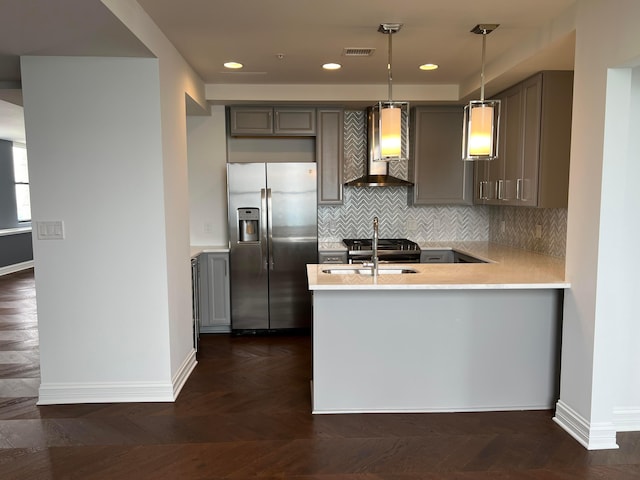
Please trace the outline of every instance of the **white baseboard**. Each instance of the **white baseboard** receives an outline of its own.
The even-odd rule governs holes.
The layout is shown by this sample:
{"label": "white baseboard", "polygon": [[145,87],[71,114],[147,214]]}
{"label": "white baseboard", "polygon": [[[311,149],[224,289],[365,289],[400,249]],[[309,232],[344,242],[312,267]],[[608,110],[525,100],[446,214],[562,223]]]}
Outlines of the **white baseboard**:
{"label": "white baseboard", "polygon": [[218,333],[230,333],[231,329],[230,325],[215,325],[211,326],[200,326],[200,332],[201,334]]}
{"label": "white baseboard", "polygon": [[126,382],[118,383],[114,382],[94,383],[41,383],[39,390],[38,405],[94,403],[158,402],[174,402],[189,376],[197,364],[195,350],[192,350],[174,376],[171,382]]}
{"label": "white baseboard", "polygon": [[6,275],[28,269],[34,267],[34,260],[28,261],[2,267],[0,267],[0,276]]}
{"label": "white baseboard", "polygon": [[173,396],[174,400],[177,398],[180,392],[193,370],[197,364],[196,355],[195,349],[192,349],[189,354],[185,359],[183,363],[173,377],[172,381],[173,387]]}
{"label": "white baseboard", "polygon": [[613,422],[599,423],[590,423],[576,411],[561,400],[556,403],[556,413],[553,420],[582,445],[589,450],[617,449],[616,436],[616,429]]}
{"label": "white baseboard", "polygon": [[114,383],[106,382],[104,383],[44,383],[40,385],[38,404],[39,405],[94,403],[156,402],[174,402],[173,385],[169,383],[157,382],[134,382]]}
{"label": "white baseboard", "polygon": [[614,409],[614,423],[618,432],[640,431],[640,408],[624,408],[618,407]]}

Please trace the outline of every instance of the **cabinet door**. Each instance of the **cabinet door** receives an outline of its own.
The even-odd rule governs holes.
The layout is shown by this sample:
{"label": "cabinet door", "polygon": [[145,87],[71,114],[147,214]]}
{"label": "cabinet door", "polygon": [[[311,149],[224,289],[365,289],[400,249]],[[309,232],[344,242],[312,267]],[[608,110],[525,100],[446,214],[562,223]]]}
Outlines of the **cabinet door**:
{"label": "cabinet door", "polygon": [[318,109],[317,115],[318,130],[316,140],[316,152],[318,191],[318,205],[338,205],[343,203],[343,159],[344,155],[343,138],[344,113],[342,109]]}
{"label": "cabinet door", "polygon": [[311,136],[316,134],[316,110],[313,108],[298,108],[276,107],[275,112],[274,135],[296,135]]}
{"label": "cabinet door", "polygon": [[273,125],[273,109],[270,107],[263,108],[259,107],[230,107],[230,131],[231,135],[272,135],[274,130]]}
{"label": "cabinet door", "polygon": [[501,107],[498,138],[498,156],[495,160],[486,161],[485,170],[485,183],[482,193],[484,197],[484,203],[491,205],[499,205],[503,204],[504,190],[506,139],[506,95],[503,93],[496,96],[495,98],[501,101]]}
{"label": "cabinet door", "polygon": [[502,154],[504,165],[504,172],[502,178],[498,180],[497,191],[497,198],[501,204],[515,205],[517,203],[516,194],[518,180],[521,176],[522,162],[522,122],[523,102],[522,87],[519,85],[510,89],[504,94],[501,114],[503,115],[501,122],[503,129],[504,136],[502,144],[503,148]]}
{"label": "cabinet door", "polygon": [[537,75],[524,82],[523,87],[523,149],[521,174],[517,184],[517,196],[519,205],[528,206],[536,206],[538,202],[539,161],[540,157],[542,89],[542,75]]}
{"label": "cabinet door", "polygon": [[463,110],[459,107],[451,108],[439,107],[417,107],[414,112],[413,169],[413,205],[450,204],[471,204],[473,200],[473,163],[463,161],[461,157]]}
{"label": "cabinet door", "polygon": [[201,312],[200,333],[218,333],[230,331],[229,271],[229,266],[228,253],[207,253],[204,268],[204,277],[207,277],[201,283],[202,306],[205,311]]}
{"label": "cabinet door", "polygon": [[537,206],[541,208],[566,208],[568,199],[569,170],[570,162],[572,113],[573,99],[573,71],[544,71],[542,75],[542,92],[540,126],[539,154],[537,170],[538,177],[537,194]]}

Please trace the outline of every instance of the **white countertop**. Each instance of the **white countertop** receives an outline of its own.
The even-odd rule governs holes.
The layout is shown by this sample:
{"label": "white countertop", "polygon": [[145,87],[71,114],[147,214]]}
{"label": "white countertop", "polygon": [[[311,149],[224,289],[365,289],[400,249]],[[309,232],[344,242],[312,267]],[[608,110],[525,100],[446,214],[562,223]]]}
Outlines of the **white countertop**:
{"label": "white countertop", "polygon": [[341,251],[339,252],[347,251],[347,247],[340,241],[334,242],[318,242],[318,251],[326,251],[330,252]]}
{"label": "white countertop", "polygon": [[390,274],[380,275],[376,278],[367,275],[347,274],[328,274],[321,271],[330,268],[353,268],[353,265],[307,265],[309,290],[404,290],[455,289],[562,289],[570,287],[564,276],[564,259],[485,242],[446,242],[444,243],[420,243],[421,249],[440,249],[451,248],[490,261],[491,263],[426,264],[383,264],[380,268],[410,268],[418,272],[410,274]]}
{"label": "white countertop", "polygon": [[196,246],[192,245],[190,248],[191,252],[191,259],[203,253],[228,253],[230,249],[228,246]]}

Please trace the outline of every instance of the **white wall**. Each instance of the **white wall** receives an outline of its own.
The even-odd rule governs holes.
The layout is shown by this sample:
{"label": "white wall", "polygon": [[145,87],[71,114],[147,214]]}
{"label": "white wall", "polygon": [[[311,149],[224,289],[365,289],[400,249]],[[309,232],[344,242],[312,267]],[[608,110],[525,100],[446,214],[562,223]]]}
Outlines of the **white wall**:
{"label": "white wall", "polygon": [[72,57],[23,57],[21,69],[29,155],[33,221],[63,220],[65,229],[65,240],[34,240],[41,365],[41,402],[100,401],[117,398],[133,387],[142,399],[154,398],[146,386],[168,394],[172,392],[169,356],[169,328],[162,150],[160,124],[158,60]]}
{"label": "white wall", "polygon": [[189,231],[189,207],[185,94],[204,108],[206,104],[204,97],[204,84],[151,19],[135,0],[101,0],[159,59],[160,97],[165,216],[166,252],[169,308],[170,346],[170,364],[174,384],[178,388],[186,378],[193,352],[192,344]]}
{"label": "white wall", "polygon": [[34,220],[64,220],[68,235],[65,241],[36,242],[36,273],[41,331],[42,403],[150,400],[173,400],[195,365],[192,334],[189,252],[189,208],[186,139],[185,93],[197,104],[204,106],[204,85],[135,0],[104,0],[106,6],[156,55],[157,59],[25,57],[23,71],[27,133],[30,149],[30,162],[34,162]]}
{"label": "white wall", "polygon": [[[629,117],[615,86],[627,85],[626,96],[630,97],[628,73],[616,74],[608,69],[627,66],[640,56],[640,31],[635,23],[640,14],[640,3],[634,0],[619,0],[613,9],[611,2],[602,0],[585,0],[577,4],[574,100],[566,262],[567,279],[573,284],[565,298],[561,385],[561,398],[557,405],[556,420],[589,449],[616,448],[614,406],[622,400],[622,382],[637,382],[637,377],[619,378],[620,366],[637,360],[637,354],[626,356],[616,343],[617,331],[638,345],[637,330],[628,329],[634,311],[633,300],[620,295],[634,280],[634,274],[640,267],[640,260],[625,256],[611,247],[629,245],[629,220],[637,216],[638,188],[623,191],[630,172],[625,172],[637,159],[632,159],[628,142],[620,144],[620,138],[626,138],[629,125]],[[636,429],[640,429],[640,414],[636,418]]]}
{"label": "white wall", "polygon": [[[640,148],[640,138],[636,132],[640,131],[640,67],[611,70],[609,74],[607,113],[605,162],[613,167],[605,170],[602,183],[610,194],[602,204],[603,232],[610,233],[601,242],[601,272],[608,274],[609,284],[598,287],[607,294],[601,305],[609,308],[607,318],[614,320],[616,329],[612,337],[614,351],[617,353],[615,369],[618,386],[614,402],[614,420],[617,431],[640,430],[640,348],[640,323],[637,316],[637,300],[640,296],[640,283],[637,272],[640,268],[640,261],[632,256],[620,262],[619,252],[623,252],[631,245],[640,245],[640,223],[635,220],[640,210],[640,197],[637,193],[637,180],[640,176],[640,164],[637,153]],[[617,278],[616,282],[610,282],[611,278]],[[617,107],[613,108],[614,101]]]}
{"label": "white wall", "polygon": [[189,175],[190,231],[192,245],[224,246],[228,244],[226,181],[226,140],[225,111],[224,106],[211,106],[211,116],[187,116],[187,131]]}

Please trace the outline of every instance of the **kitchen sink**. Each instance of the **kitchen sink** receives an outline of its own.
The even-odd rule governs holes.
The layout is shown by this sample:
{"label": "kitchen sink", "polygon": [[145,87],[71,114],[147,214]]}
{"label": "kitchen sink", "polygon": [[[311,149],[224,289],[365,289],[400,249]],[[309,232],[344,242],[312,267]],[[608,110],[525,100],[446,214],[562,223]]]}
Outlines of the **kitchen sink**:
{"label": "kitchen sink", "polygon": [[[329,269],[323,269],[322,272],[328,274],[357,275],[372,275],[372,268],[331,268]],[[394,275],[403,274],[408,274],[417,273],[417,271],[413,269],[403,268],[382,268],[384,267],[378,269],[378,275],[396,274]]]}
{"label": "kitchen sink", "polygon": [[420,263],[488,263],[488,261],[454,249],[436,249],[429,248],[421,250]]}

